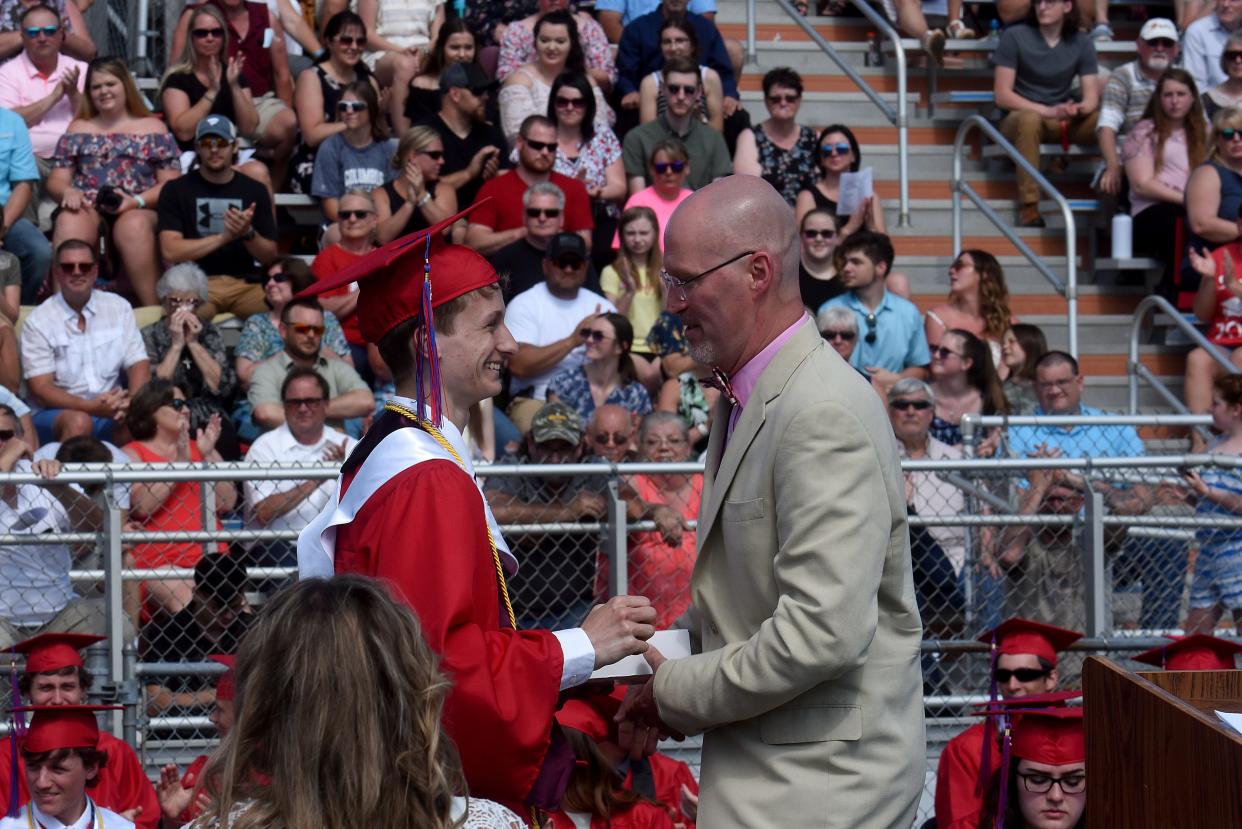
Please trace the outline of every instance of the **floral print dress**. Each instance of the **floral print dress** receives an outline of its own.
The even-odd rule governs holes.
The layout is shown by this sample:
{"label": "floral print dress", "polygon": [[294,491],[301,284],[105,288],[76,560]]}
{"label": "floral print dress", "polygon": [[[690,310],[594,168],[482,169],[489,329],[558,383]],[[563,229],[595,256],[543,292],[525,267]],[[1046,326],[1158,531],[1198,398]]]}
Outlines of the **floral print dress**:
{"label": "floral print dress", "polygon": [[59,140],[50,165],[54,168],[70,168],[73,175],[72,186],[84,193],[88,201],[93,202],[101,188],[107,185],[129,194],[139,194],[157,185],[156,173],[162,170],[179,170],[179,149],[172,133],[164,132],[143,134],[105,133],[66,133]]}
{"label": "floral print dress", "polygon": [[801,125],[798,139],[792,148],[787,150],[778,146],[769,138],[761,125],[754,128],[754,135],[763,178],[775,187],[789,204],[793,205],[800,190],[813,188],[816,178],[816,155],[818,151],[816,133],[809,127]]}

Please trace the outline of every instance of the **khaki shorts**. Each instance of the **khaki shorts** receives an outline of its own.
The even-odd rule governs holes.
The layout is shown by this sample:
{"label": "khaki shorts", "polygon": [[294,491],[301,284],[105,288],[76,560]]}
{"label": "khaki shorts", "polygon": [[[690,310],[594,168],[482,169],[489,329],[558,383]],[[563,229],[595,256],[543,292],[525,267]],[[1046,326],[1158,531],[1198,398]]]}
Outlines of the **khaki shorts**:
{"label": "khaki shorts", "polygon": [[254,103],[259,117],[258,126],[252,140],[257,144],[259,140],[267,131],[275,117],[282,111],[288,108],[284,102],[273,91],[254,98]]}
{"label": "khaki shorts", "polygon": [[243,320],[257,313],[266,313],[269,309],[264,300],[264,291],[261,285],[226,275],[213,275],[208,277],[208,302],[198,309],[197,314],[201,319],[211,320],[219,313],[231,313]]}

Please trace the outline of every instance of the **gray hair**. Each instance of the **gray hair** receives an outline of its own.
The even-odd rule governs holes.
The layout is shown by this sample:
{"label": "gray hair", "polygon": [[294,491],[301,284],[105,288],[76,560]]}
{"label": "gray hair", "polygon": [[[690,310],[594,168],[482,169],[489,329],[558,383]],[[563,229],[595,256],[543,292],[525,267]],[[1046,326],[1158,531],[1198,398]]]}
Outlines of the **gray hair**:
{"label": "gray hair", "polygon": [[856,314],[847,307],[840,305],[830,305],[819,312],[816,318],[817,326],[821,333],[828,329],[839,330],[851,330],[856,333],[858,332],[858,324]]}
{"label": "gray hair", "polygon": [[935,401],[935,395],[931,385],[919,379],[911,377],[905,377],[898,380],[891,388],[888,394],[888,399],[890,403],[895,400],[907,395],[923,393],[934,407]]}
{"label": "gray hair", "polygon": [[637,435],[640,444],[644,439],[647,433],[653,428],[665,424],[677,424],[684,437],[688,432],[689,428],[684,419],[677,413],[665,411],[652,411],[642,418]]}
{"label": "gray hair", "polygon": [[12,407],[0,403],[0,416],[7,416],[13,420],[14,424],[14,432],[17,437],[21,437],[25,434],[20,418]]}
{"label": "gray hair", "polygon": [[365,199],[373,213],[376,209],[374,198],[371,191],[361,188],[355,187],[349,189],[342,194],[340,201],[347,197],[355,197]]}
{"label": "gray hair", "polygon": [[530,186],[525,192],[522,199],[524,207],[529,207],[532,198],[539,195],[551,196],[556,199],[558,209],[564,209],[565,203],[565,195],[560,187],[550,182],[539,182]]}
{"label": "gray hair", "polygon": [[156,285],[156,295],[161,302],[174,291],[181,291],[194,292],[204,303],[209,300],[207,276],[201,268],[193,262],[184,262],[172,266],[161,276]]}

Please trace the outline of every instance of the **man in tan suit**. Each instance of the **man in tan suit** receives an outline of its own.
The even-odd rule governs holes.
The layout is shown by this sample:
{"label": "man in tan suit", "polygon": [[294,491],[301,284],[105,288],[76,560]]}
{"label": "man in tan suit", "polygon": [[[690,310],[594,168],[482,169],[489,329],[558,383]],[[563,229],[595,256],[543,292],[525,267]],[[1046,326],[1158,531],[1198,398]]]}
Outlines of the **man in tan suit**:
{"label": "man in tan suit", "polygon": [[882,403],[862,378],[825,343],[801,303],[798,281],[798,244],[793,212],[774,189],[760,178],[734,175],[698,191],[677,209],[666,228],[666,306],[681,317],[693,357],[730,375],[713,421],[699,521],[699,549],[690,592],[702,623],[703,653],[670,662],[652,652],[655,679],[631,693],[619,717],[631,719],[639,742],[653,730],[704,734],[699,824],[706,827],[827,827],[845,829],[909,829],[924,783],[925,745],[919,655],[921,627],[912,580],[904,491],[896,443]]}

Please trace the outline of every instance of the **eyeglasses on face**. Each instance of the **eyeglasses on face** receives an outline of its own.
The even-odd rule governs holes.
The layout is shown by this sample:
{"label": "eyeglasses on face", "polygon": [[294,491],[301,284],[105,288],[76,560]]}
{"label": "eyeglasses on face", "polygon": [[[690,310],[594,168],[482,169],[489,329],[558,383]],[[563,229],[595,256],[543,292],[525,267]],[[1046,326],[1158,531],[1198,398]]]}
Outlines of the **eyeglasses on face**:
{"label": "eyeglasses on face", "polygon": [[1043,773],[1033,772],[1019,772],[1018,776],[1022,779],[1026,791],[1035,794],[1047,793],[1054,783],[1060,786],[1064,794],[1080,794],[1085,791],[1086,781],[1086,775],[1080,772],[1054,777]]}
{"label": "eyeglasses on face", "polygon": [[61,29],[60,24],[51,24],[39,27],[25,27],[24,30],[26,37],[33,39],[37,38],[41,35],[48,38],[55,36]]}
{"label": "eyeglasses on face", "polygon": [[224,33],[224,29],[218,27],[214,28],[196,28],[192,30],[192,34],[195,39],[206,39],[210,38],[221,39]]}
{"label": "eyeglasses on face", "polygon": [[649,435],[643,439],[643,446],[649,448],[657,448],[663,446],[668,446],[672,448],[678,448],[687,444],[688,441],[686,437],[679,435],[665,437],[654,435]]}
{"label": "eyeglasses on face", "polygon": [[435,161],[439,161],[443,159],[445,154],[443,150],[421,150],[416,153],[418,155],[423,155]]}
{"label": "eyeglasses on face", "polygon": [[163,404],[172,408],[177,412],[181,412],[183,410],[189,405],[187,400],[179,398],[174,398]]}
{"label": "eyeglasses on face", "polygon": [[176,308],[192,310],[196,309],[202,305],[203,301],[199,298],[195,297],[192,298],[169,296],[165,298],[165,303],[170,306]]}
{"label": "eyeglasses on face", "polygon": [[351,101],[339,101],[337,104],[337,111],[342,113],[357,112],[361,112],[367,109],[367,104],[362,101],[349,100]]}
{"label": "eyeglasses on face", "polygon": [[754,255],[757,251],[752,249],[741,253],[692,277],[684,280],[673,277],[666,270],[662,270],[660,276],[667,292],[671,294],[675,291],[681,301],[686,301],[693,285],[711,274],[724,268],[745,257]]}
{"label": "eyeglasses on face", "polygon": [[273,282],[280,284],[287,283],[289,280],[289,276],[282,271],[277,271],[272,273],[268,273],[264,278],[264,283]]}
{"label": "eyeglasses on face", "polygon": [[830,240],[836,237],[838,231],[829,229],[807,229],[802,231],[804,238],[810,240],[821,239]]}
{"label": "eyeglasses on face", "polygon": [[561,109],[581,109],[585,110],[586,106],[585,98],[569,98],[558,95],[555,101],[556,108]]}
{"label": "eyeglasses on face", "polygon": [[679,160],[675,160],[670,162],[654,162],[652,166],[656,173],[660,175],[664,175],[670,171],[678,175],[686,169],[686,162]]}
{"label": "eyeglasses on face", "polygon": [[0,429],[0,442],[6,442],[12,439],[16,436],[16,431],[11,429]]}
{"label": "eyeglasses on face", "polygon": [[283,401],[284,406],[291,409],[298,409],[303,407],[312,409],[324,404],[326,402],[325,398],[319,397],[313,398],[288,398]]}
{"label": "eyeglasses on face", "polygon": [[609,340],[613,339],[613,337],[601,331],[588,328],[579,329],[579,336],[583,339],[597,344]]}
{"label": "eyeglasses on face", "polygon": [[857,331],[839,330],[833,330],[829,329],[821,332],[822,338],[827,341],[841,340],[845,342],[853,342],[857,337]]}
{"label": "eyeglasses on face", "polygon": [[571,255],[558,258],[553,262],[556,268],[563,271],[575,271],[585,267],[586,262],[583,258]]}
{"label": "eyeglasses on face", "polygon": [[950,356],[962,357],[962,355],[944,346],[938,346],[931,349],[930,348],[932,355],[941,359],[946,359]]}
{"label": "eyeglasses on face", "polygon": [[562,212],[560,208],[545,208],[527,207],[525,210],[526,217],[534,219],[556,218],[560,216]]}
{"label": "eyeglasses on face", "polygon": [[906,412],[911,410],[918,411],[924,411],[930,408],[932,404],[926,400],[897,399],[890,402],[889,407],[894,410]]}
{"label": "eyeglasses on face", "polygon": [[349,36],[337,35],[336,40],[339,45],[345,47],[364,47],[367,42],[366,36]]}
{"label": "eyeglasses on face", "polygon": [[771,95],[767,96],[767,101],[772,104],[793,104],[799,102],[801,95],[798,93],[787,93],[783,94]]}
{"label": "eyeglasses on face", "polygon": [[1022,683],[1027,683],[1032,682],[1050,675],[1050,671],[1042,668],[1023,668],[1011,669],[997,668],[994,672],[995,679],[1000,684],[1006,684],[1015,678]]}
{"label": "eyeglasses on face", "polygon": [[[1164,49],[1173,49],[1178,43],[1174,40],[1169,38],[1155,38],[1144,42],[1151,48]],[[1242,53],[1231,53],[1236,56],[1242,57]]]}
{"label": "eyeglasses on face", "polygon": [[599,445],[613,445],[620,446],[629,444],[629,436],[624,434],[616,433],[603,432],[592,435],[592,441]]}
{"label": "eyeglasses on face", "polygon": [[372,211],[364,209],[360,210],[340,210],[338,214],[342,220],[346,221],[353,220],[362,220],[372,215]]}
{"label": "eyeglasses on face", "polygon": [[674,84],[668,83],[665,87],[669,96],[683,96],[688,97],[697,96],[698,92],[698,86],[693,84]]}
{"label": "eyeglasses on face", "polygon": [[97,264],[93,262],[63,262],[56,265],[63,274],[88,274],[95,270]]}
{"label": "eyeglasses on face", "polygon": [[310,334],[316,336],[322,336],[325,330],[325,326],[321,324],[292,323],[288,326],[295,334],[302,335],[306,335]]}
{"label": "eyeglasses on face", "polygon": [[219,136],[207,136],[197,140],[197,146],[201,149],[208,151],[213,151],[225,149],[231,146],[231,141]]}
{"label": "eyeglasses on face", "polygon": [[557,142],[545,142],[537,141],[527,138],[523,138],[523,144],[535,152],[539,153],[546,152],[555,154],[557,147]]}
{"label": "eyeglasses on face", "polygon": [[839,142],[834,144],[825,144],[820,146],[820,152],[823,157],[831,157],[835,155],[849,155],[852,149],[851,145],[847,142]]}

